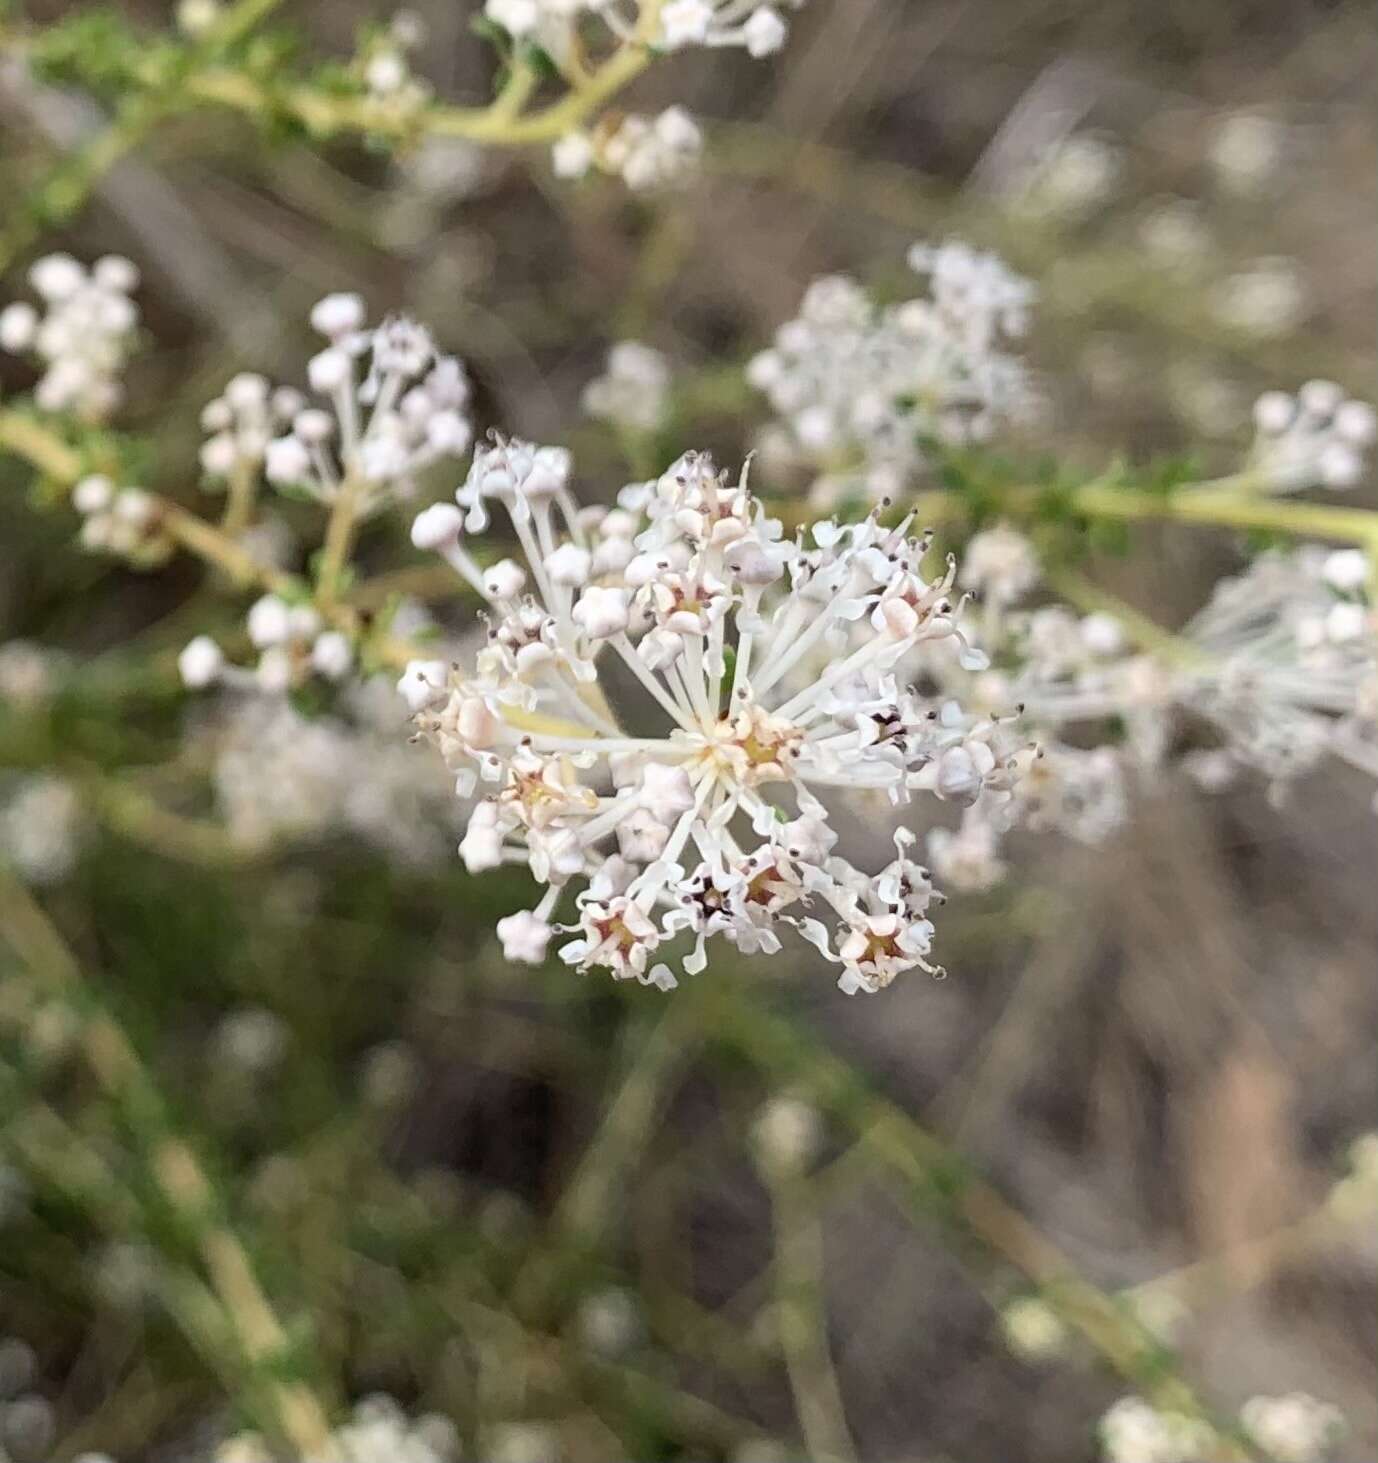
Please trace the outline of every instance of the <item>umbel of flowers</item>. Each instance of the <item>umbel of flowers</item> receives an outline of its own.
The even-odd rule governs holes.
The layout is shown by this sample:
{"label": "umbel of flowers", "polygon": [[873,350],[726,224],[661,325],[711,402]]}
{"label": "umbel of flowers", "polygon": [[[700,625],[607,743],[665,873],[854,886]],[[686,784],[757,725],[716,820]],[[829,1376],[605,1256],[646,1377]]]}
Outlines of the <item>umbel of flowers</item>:
{"label": "umbel of flowers", "polygon": [[[570,459],[564,450],[496,438],[478,451],[456,501],[426,508],[412,526],[416,546],[438,552],[488,604],[488,639],[470,666],[415,661],[401,680],[423,732],[455,771],[460,796],[480,793],[459,851],[471,872],[521,862],[546,889],[534,908],[498,922],[509,958],[539,962],[555,934],[563,961],[666,987],[707,965],[709,940],[722,939],[744,953],[778,951],[787,935],[803,937],[838,966],[843,990],[876,992],[913,967],[932,972],[934,886],[910,854],[912,834],[897,832],[893,859],[877,871],[861,871],[840,855],[828,801],[862,790],[901,804],[920,794],[965,805],[1007,795],[1017,767],[1009,724],[930,704],[902,683],[900,667],[920,645],[944,648],[972,669],[985,662],[962,635],[953,561],[929,565],[929,537],[871,516],[850,525],[826,519],[792,539],[748,489],[701,454],[687,453],[658,479],[624,488],[613,508],[579,507],[569,488]],[[481,568],[467,541],[487,529],[495,512],[507,517],[522,556]],[[614,665],[644,703],[627,728],[614,712],[606,690]]]}

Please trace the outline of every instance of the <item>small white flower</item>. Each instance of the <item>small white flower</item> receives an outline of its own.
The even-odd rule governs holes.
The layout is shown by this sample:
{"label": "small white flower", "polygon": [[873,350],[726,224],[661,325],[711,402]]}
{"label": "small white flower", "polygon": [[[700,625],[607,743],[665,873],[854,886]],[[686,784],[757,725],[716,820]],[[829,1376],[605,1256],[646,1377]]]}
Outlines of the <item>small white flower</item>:
{"label": "small white flower", "polygon": [[520,595],[526,584],[526,574],[517,563],[510,559],[504,559],[484,570],[484,584],[486,592],[494,601],[513,601]]}
{"label": "small white flower", "polygon": [[1369,558],[1361,549],[1346,549],[1332,551],[1327,555],[1322,568],[1323,576],[1328,584],[1341,591],[1354,591],[1363,587],[1367,581],[1371,572]]}
{"label": "small white flower", "polygon": [[330,394],[343,389],[353,380],[353,366],[349,355],[342,349],[331,347],[312,357],[308,363],[308,380],[313,391],[323,394]]}
{"label": "small white flower", "polygon": [[543,964],[553,931],[551,925],[530,911],[523,911],[499,920],[496,929],[505,957],[509,960],[535,965]]}
{"label": "small white flower", "polygon": [[311,651],[311,661],[314,669],[328,680],[340,681],[351,671],[354,661],[353,648],[347,636],[337,631],[327,631],[316,638]]}
{"label": "small white flower", "polygon": [[110,479],[102,475],[90,475],[80,480],[73,489],[72,498],[73,505],[80,514],[89,515],[105,512],[111,507],[115,496],[115,488]]}
{"label": "small white flower", "polygon": [[269,482],[280,485],[288,485],[302,482],[308,478],[311,472],[311,458],[307,446],[295,435],[277,439],[269,443],[266,450],[265,469]]}
{"label": "small white flower", "polygon": [[190,641],[178,656],[178,670],[183,683],[192,689],[202,689],[215,682],[219,677],[224,665],[223,653],[217,643],[208,636],[200,635]]}
{"label": "small white flower", "polygon": [[652,431],[660,424],[666,411],[670,376],[668,364],[660,353],[635,341],[621,341],[609,352],[607,372],[587,385],[583,398],[584,408],[589,414],[631,430]]}
{"label": "small white flower", "polygon": [[60,302],[71,298],[83,287],[86,277],[84,270],[77,260],[68,254],[57,253],[40,258],[32,267],[29,274],[29,281],[36,292],[49,302]]}
{"label": "small white flower", "polygon": [[499,826],[497,804],[485,800],[475,806],[464,837],[459,844],[459,852],[467,870],[472,874],[499,867],[502,862],[502,833]]}
{"label": "small white flower", "polygon": [[586,133],[579,131],[571,131],[558,139],[552,146],[552,165],[555,175],[560,178],[570,180],[584,177],[593,165],[595,158],[595,151],[592,142]]}
{"label": "small white flower", "polygon": [[426,709],[444,699],[447,694],[447,667],[445,662],[437,660],[418,661],[414,660],[408,663],[397,683],[396,688],[413,714]]}
{"label": "small white flower", "polygon": [[38,312],[26,302],[17,302],[0,311],[0,349],[16,354],[29,350],[34,341],[39,323]]}
{"label": "small white flower", "polygon": [[755,58],[763,58],[780,50],[787,38],[788,28],[777,10],[767,4],[755,10],[743,26],[743,36],[748,53]]}
{"label": "small white flower", "polygon": [[412,522],[411,539],[414,546],[422,550],[435,551],[450,543],[457,541],[463,528],[463,514],[454,504],[438,503],[425,508]]}
{"label": "small white flower", "polygon": [[291,612],[289,606],[277,595],[267,595],[255,602],[248,612],[246,627],[251,643],[259,649],[282,644],[291,637]]}
{"label": "small white flower", "polygon": [[581,594],[572,611],[573,621],[592,639],[606,639],[624,632],[629,624],[628,596],[626,590],[590,585]]}
{"label": "small white flower", "polygon": [[587,583],[592,567],[592,556],[589,550],[570,542],[562,545],[545,558],[545,567],[552,583],[578,589]]}

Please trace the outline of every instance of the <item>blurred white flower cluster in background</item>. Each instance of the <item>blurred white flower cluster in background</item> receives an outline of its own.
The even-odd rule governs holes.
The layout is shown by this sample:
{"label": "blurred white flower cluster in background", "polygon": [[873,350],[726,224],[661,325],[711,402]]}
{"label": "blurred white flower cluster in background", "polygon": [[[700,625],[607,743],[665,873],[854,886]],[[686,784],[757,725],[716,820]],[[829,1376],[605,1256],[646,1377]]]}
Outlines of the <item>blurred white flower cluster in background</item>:
{"label": "blurred white flower cluster in background", "polygon": [[853,497],[868,502],[897,497],[913,484],[926,463],[925,442],[952,446],[985,440],[1036,410],[1036,398],[1026,366],[1004,347],[1024,334],[1036,290],[992,255],[951,240],[939,246],[915,245],[908,255],[911,268],[928,282],[926,294],[895,305],[878,306],[858,282],[841,275],[816,280],[807,291],[796,318],[779,328],[773,346],[750,361],[747,380],[766,396],[779,421],[764,433],[759,446],[768,468],[804,467],[816,474],[811,497],[824,510]]}

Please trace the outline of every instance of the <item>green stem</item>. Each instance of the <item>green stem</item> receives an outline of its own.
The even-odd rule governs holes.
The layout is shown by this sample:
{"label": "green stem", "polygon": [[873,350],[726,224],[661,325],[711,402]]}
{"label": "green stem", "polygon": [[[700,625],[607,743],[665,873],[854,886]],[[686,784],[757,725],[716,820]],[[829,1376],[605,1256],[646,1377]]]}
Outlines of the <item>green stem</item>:
{"label": "green stem", "polygon": [[97,1083],[118,1108],[138,1144],[159,1197],[207,1271],[216,1298],[248,1363],[265,1377],[264,1392],[271,1402],[269,1422],[306,1457],[318,1456],[330,1433],[325,1412],[304,1381],[279,1375],[289,1349],[287,1336],[260,1286],[245,1249],[224,1218],[219,1197],[190,1145],[171,1128],[158,1088],[119,1024],[98,1006],[70,949],[35,899],[13,875],[0,866],[0,931],[22,966],[55,998],[67,1004],[79,1020],[78,1045]]}
{"label": "green stem", "polygon": [[771,1193],[775,1244],[775,1322],[805,1445],[812,1463],[850,1463],[857,1454],[846,1421],[845,1407],[830,1354],[823,1280],[825,1270],[823,1236],[816,1200],[804,1175],[764,1160],[761,1165]]}
{"label": "green stem", "polygon": [[799,1024],[746,993],[730,976],[704,987],[713,1032],[769,1073],[774,1084],[794,1088],[824,1111],[854,1129],[864,1147],[900,1179],[915,1210],[943,1219],[987,1254],[1014,1266],[1039,1288],[1047,1302],[1109,1362],[1159,1406],[1201,1417],[1209,1416],[1183,1378],[1168,1368],[1161,1346],[1110,1297],[1084,1279],[1066,1257],[1024,1217],[976,1175],[958,1153],[891,1102],[872,1092],[865,1080]]}

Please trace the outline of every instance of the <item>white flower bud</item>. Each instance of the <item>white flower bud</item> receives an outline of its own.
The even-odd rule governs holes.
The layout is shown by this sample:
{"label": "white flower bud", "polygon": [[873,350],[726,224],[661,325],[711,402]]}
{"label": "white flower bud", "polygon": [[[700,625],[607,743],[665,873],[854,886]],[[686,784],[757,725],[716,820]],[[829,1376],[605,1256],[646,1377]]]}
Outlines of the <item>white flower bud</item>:
{"label": "white flower bud", "polygon": [[1104,612],[1094,612],[1083,617],[1080,623],[1080,634],[1082,642],[1088,650],[1097,655],[1108,656],[1118,653],[1124,647],[1125,635],[1122,625],[1114,615]]}
{"label": "white flower bud", "polygon": [[358,330],[362,327],[365,319],[365,307],[361,297],[353,293],[332,293],[322,298],[313,308],[310,315],[310,324],[318,333],[333,340]]}
{"label": "white flower bud", "polygon": [[414,546],[420,550],[433,551],[455,542],[461,534],[464,516],[461,510],[453,504],[437,503],[426,508],[414,519],[411,530],[411,539]]}
{"label": "white flower bud", "polygon": [[204,472],[211,478],[223,478],[232,473],[239,459],[238,445],[233,435],[227,432],[222,432],[203,442],[199,455],[199,459]]}
{"label": "white flower bud", "polygon": [[746,22],[743,28],[743,35],[748,52],[753,57],[758,59],[777,52],[785,42],[788,33],[786,24],[776,10],[769,6],[763,6],[755,11]]}
{"label": "white flower bud", "polygon": [[202,689],[214,683],[219,677],[224,665],[223,653],[217,643],[207,635],[196,636],[185,646],[178,658],[178,668],[182,683],[192,689]]}
{"label": "white flower bud", "polygon": [[1365,633],[1367,615],[1364,606],[1351,602],[1341,602],[1332,606],[1327,614],[1325,624],[1327,638],[1333,643],[1338,644],[1359,640]]}
{"label": "white flower bud", "polygon": [[311,458],[306,446],[294,436],[275,439],[267,444],[264,463],[265,474],[270,482],[276,484],[295,484],[307,480],[311,473]]}
{"label": "white flower bud", "polygon": [[179,0],[176,11],[176,22],[179,30],[188,37],[196,38],[205,34],[218,21],[223,11],[219,0]]}
{"label": "white flower bud", "polygon": [[308,446],[319,446],[327,442],[333,437],[335,430],[335,421],[329,413],[318,408],[308,408],[294,413],[292,420],[292,432],[296,439]]}
{"label": "white flower bud", "polygon": [[353,365],[349,356],[344,350],[332,347],[319,353],[308,361],[308,379],[313,390],[323,394],[330,394],[345,387],[352,381]]}
{"label": "white flower bud", "polygon": [[236,375],[228,382],[223,393],[225,401],[238,412],[249,413],[261,410],[267,405],[269,386],[265,378],[255,373],[244,372]]}
{"label": "white flower bud", "polygon": [[114,499],[114,485],[108,477],[96,474],[83,478],[75,486],[72,493],[72,503],[76,510],[84,516],[103,512],[109,509]]}
{"label": "white flower bud", "polygon": [[457,456],[466,451],[472,439],[472,429],[466,418],[456,411],[441,411],[430,416],[426,421],[425,430],[427,442],[431,448],[440,453]]}
{"label": "white flower bud", "polygon": [[594,585],[585,589],[572,609],[572,619],[592,639],[604,639],[624,632],[629,622],[628,596],[625,590]]}
{"label": "white flower bud", "polygon": [[49,302],[59,302],[74,295],[86,283],[86,272],[77,260],[65,253],[56,253],[44,257],[35,262],[29,273],[29,281],[36,292]]}
{"label": "white flower bud", "polygon": [[111,508],[114,516],[123,523],[135,528],[143,528],[149,525],[155,513],[155,503],[151,495],[137,486],[120,489]]}
{"label": "white flower bud", "polygon": [[578,179],[586,175],[594,161],[593,145],[588,135],[580,131],[574,131],[566,134],[556,141],[552,149],[552,164],[555,175],[562,179]]}
{"label": "white flower bud", "polygon": [[682,765],[651,762],[647,764],[642,775],[641,792],[642,805],[663,821],[671,820],[694,806],[695,800],[687,772]]}
{"label": "white flower bud", "polygon": [[328,680],[339,681],[348,674],[353,664],[353,649],[347,636],[337,631],[327,631],[316,638],[312,646],[311,659],[314,669]]}
{"label": "white flower bud", "polygon": [[472,874],[499,867],[502,862],[502,834],[497,825],[497,808],[490,802],[480,802],[473,810],[464,836],[459,845],[459,852],[467,870]]}
{"label": "white flower bud", "polygon": [[778,580],[784,572],[783,565],[778,559],[767,552],[753,539],[738,540],[728,551],[727,558],[742,584],[752,586],[766,586]]}
{"label": "white flower bud", "polygon": [[1345,442],[1357,447],[1366,447],[1372,444],[1378,434],[1378,417],[1370,403],[1356,400],[1345,401],[1336,411],[1333,420],[1334,431]]}
{"label": "white flower bud", "polygon": [[545,567],[553,583],[579,588],[587,582],[592,564],[592,556],[589,551],[571,542],[567,542],[546,557]]}
{"label": "white flower bud", "polygon": [[946,749],[937,759],[934,790],[941,799],[964,805],[974,802],[982,791],[983,779],[970,752],[965,746],[959,745]]}
{"label": "white flower bud", "polygon": [[410,711],[414,714],[445,700],[447,695],[447,666],[443,660],[413,660],[409,661],[395,688],[405,701]]}
{"label": "white flower bud", "polygon": [[1356,590],[1364,585],[1369,575],[1369,563],[1364,551],[1355,548],[1332,551],[1325,559],[1322,572],[1324,578],[1332,587],[1345,592]]}
{"label": "white flower bud", "polygon": [[510,559],[505,559],[489,567],[484,573],[483,582],[486,593],[495,600],[511,600],[520,595],[526,583],[526,574],[516,562]]}
{"label": "white flower bud", "polygon": [[1254,423],[1258,431],[1267,436],[1278,436],[1285,432],[1292,422],[1295,412],[1295,401],[1284,391],[1272,390],[1262,394],[1255,403],[1253,410]]}
{"label": "white flower bud", "polygon": [[260,649],[282,644],[290,638],[290,611],[286,603],[276,595],[267,595],[255,602],[248,612],[246,624],[249,637],[255,648]]}
{"label": "white flower bud", "polygon": [[1333,441],[1320,452],[1317,464],[1317,472],[1322,485],[1335,489],[1344,489],[1354,486],[1363,476],[1363,459],[1352,447],[1341,441]]}
{"label": "white flower bud", "polygon": [[404,58],[395,52],[387,51],[374,56],[369,61],[365,70],[365,80],[370,90],[381,95],[387,95],[397,92],[407,80],[408,70]]}
{"label": "white flower bud", "polygon": [[103,289],[127,295],[137,289],[140,282],[139,271],[132,261],[120,255],[106,255],[96,260],[92,268],[92,277],[95,283]]}
{"label": "white flower bud", "polygon": [[1320,379],[1307,381],[1299,390],[1298,399],[1303,410],[1312,416],[1329,420],[1344,400],[1343,390],[1336,382]]}
{"label": "white flower bud", "polygon": [[660,13],[662,32],[662,45],[669,51],[691,45],[703,45],[707,39],[714,16],[712,7],[704,0],[669,0]]}
{"label": "white flower bud", "polygon": [[39,325],[39,317],[33,306],[25,302],[17,302],[0,311],[0,348],[10,353],[18,353],[28,350],[33,342]]}

